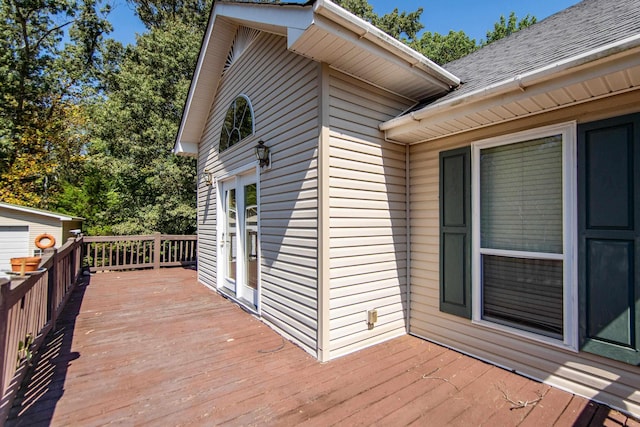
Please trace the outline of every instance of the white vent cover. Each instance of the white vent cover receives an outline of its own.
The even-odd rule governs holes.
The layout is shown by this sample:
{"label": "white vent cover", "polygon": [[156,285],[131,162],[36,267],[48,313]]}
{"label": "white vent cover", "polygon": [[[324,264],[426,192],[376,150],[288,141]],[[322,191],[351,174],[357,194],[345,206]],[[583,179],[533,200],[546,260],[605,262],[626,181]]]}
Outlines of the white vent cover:
{"label": "white vent cover", "polygon": [[223,72],[226,72],[237,60],[252,42],[257,38],[261,31],[258,30],[242,26],[238,28],[238,29],[234,40],[226,61]]}

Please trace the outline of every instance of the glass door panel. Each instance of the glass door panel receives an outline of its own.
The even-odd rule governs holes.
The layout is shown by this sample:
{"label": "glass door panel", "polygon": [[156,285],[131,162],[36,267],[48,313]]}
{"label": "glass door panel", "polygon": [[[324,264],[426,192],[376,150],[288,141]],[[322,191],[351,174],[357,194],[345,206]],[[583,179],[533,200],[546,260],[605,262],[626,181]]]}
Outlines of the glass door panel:
{"label": "glass door panel", "polygon": [[[235,291],[237,275],[237,252],[238,248],[237,239],[237,213],[236,192],[236,188],[225,188],[224,194],[225,212],[225,218],[223,239],[224,257],[226,264],[224,271],[225,278],[224,283],[225,287]],[[230,186],[230,184],[225,184],[225,187]]]}
{"label": "glass door panel", "polygon": [[221,227],[223,231],[220,242],[220,253],[222,286],[227,289],[238,299],[256,307],[257,305],[259,260],[258,237],[259,211],[256,178],[255,173],[246,175],[240,175],[223,182],[221,189],[221,202],[223,210],[223,214]]}
{"label": "glass door panel", "polygon": [[[255,183],[251,183],[244,186],[244,238],[245,246],[244,250],[245,262],[245,272],[243,285],[249,289],[245,289],[247,296],[254,293],[257,289],[258,255],[258,217],[257,194],[257,188]],[[252,300],[255,297],[251,295]]]}

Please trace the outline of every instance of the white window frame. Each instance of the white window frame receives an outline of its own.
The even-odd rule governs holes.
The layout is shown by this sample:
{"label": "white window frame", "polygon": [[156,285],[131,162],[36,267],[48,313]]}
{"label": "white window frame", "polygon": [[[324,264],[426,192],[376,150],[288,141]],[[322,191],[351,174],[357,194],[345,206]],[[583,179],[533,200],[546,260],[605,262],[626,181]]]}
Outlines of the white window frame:
{"label": "white window frame", "polygon": [[[472,323],[547,344],[578,352],[578,332],[577,235],[577,181],[576,122],[566,122],[560,124],[543,127],[498,137],[482,140],[472,143],[472,310]],[[507,250],[480,249],[481,226],[480,213],[480,151],[484,149],[548,137],[555,135],[562,135],[563,193],[563,254],[540,254]],[[563,339],[561,340],[487,320],[482,318],[483,296],[481,254],[529,258],[533,255],[542,259],[554,259],[563,261]]]}

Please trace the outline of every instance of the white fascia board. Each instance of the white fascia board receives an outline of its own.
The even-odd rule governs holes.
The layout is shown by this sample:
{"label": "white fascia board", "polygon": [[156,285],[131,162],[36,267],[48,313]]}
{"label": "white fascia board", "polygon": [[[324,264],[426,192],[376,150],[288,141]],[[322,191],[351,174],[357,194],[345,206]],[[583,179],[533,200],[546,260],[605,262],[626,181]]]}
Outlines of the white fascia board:
{"label": "white fascia board", "polygon": [[175,144],[173,151],[174,154],[186,156],[196,157],[198,153],[198,143],[191,142],[187,142],[178,140]]}
{"label": "white fascia board", "polygon": [[16,211],[57,219],[63,221],[84,220],[84,218],[78,217],[74,217],[43,210],[17,205],[4,203],[0,203],[0,208],[3,208]]}
{"label": "white fascia board", "polygon": [[193,98],[197,84],[200,78],[203,63],[207,49],[216,20],[219,3],[214,2],[213,7],[206,32],[202,42],[195,70],[193,75],[181,120],[173,151],[175,154],[179,154],[183,152],[180,146],[184,143],[193,144],[195,142],[188,142],[184,141],[184,133],[188,118],[190,115]]}
{"label": "white fascia board", "polygon": [[216,15],[235,20],[279,27],[288,29],[291,28],[304,30],[309,27],[313,21],[313,11],[310,7],[306,7],[302,5],[288,5],[266,4],[256,7],[256,5],[251,3],[238,3],[216,2]]}
{"label": "white fascia board", "polygon": [[503,95],[514,90],[525,91],[528,86],[553,78],[572,69],[621,53],[628,53],[640,47],[640,34],[630,37],[551,64],[542,67],[537,69],[473,91],[463,95],[451,98],[445,101],[436,103],[419,110],[403,116],[395,118],[381,124],[379,128],[383,131],[387,131],[407,125],[414,125],[419,122],[451,108],[463,108],[472,104]]}
{"label": "white fascia board", "polygon": [[287,31],[287,48],[290,49],[299,38],[303,36],[306,30],[307,29],[292,28],[288,28]]}
{"label": "white fascia board", "polygon": [[423,55],[364,20],[338,6],[329,0],[317,0],[314,5],[314,10],[318,15],[323,16],[366,39],[374,43],[398,57],[402,58],[414,67],[418,68],[427,73],[451,87],[456,87],[460,85],[461,80]]}

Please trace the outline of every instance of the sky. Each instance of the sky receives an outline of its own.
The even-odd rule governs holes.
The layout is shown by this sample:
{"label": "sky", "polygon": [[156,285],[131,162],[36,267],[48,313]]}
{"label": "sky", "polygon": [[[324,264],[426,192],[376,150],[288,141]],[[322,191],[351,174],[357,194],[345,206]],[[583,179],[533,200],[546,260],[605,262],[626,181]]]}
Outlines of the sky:
{"label": "sky", "polygon": [[[380,15],[390,12],[396,7],[401,11],[411,12],[420,7],[424,9],[421,19],[426,31],[436,32],[445,34],[452,30],[457,31],[462,30],[468,35],[478,41],[485,38],[487,30],[491,29],[501,15],[507,17],[512,10],[520,19],[528,14],[535,16],[539,20],[579,2],[579,0],[401,0],[368,0],[376,13]],[[115,30],[109,35],[125,44],[135,43],[135,34],[144,32],[145,28],[135,16],[133,9],[125,0],[112,0],[113,9],[109,17]]]}

